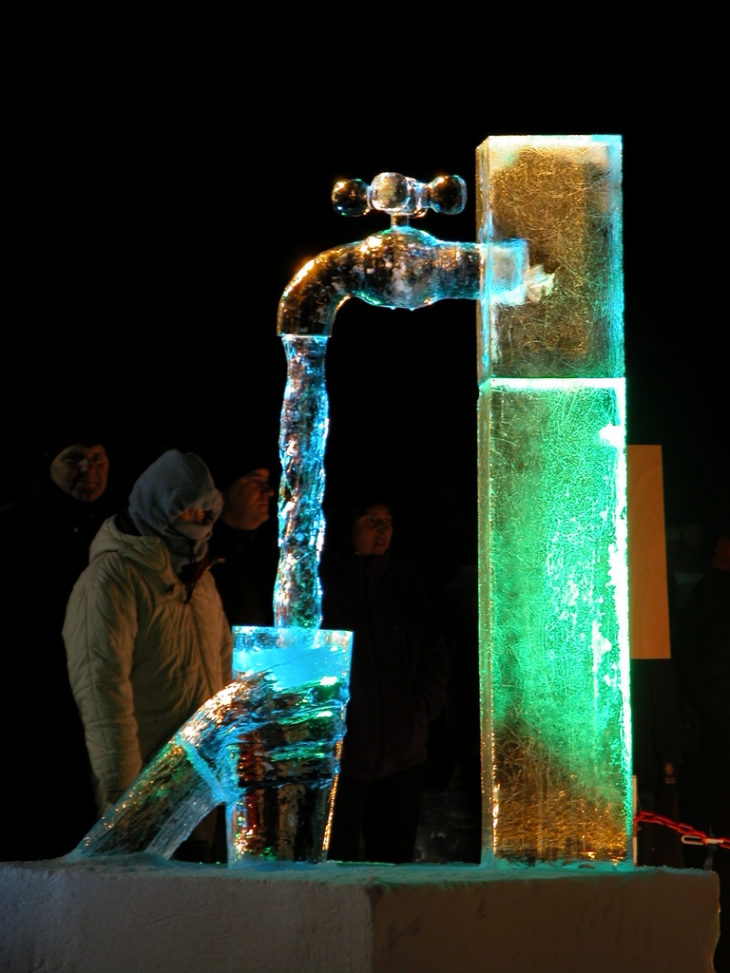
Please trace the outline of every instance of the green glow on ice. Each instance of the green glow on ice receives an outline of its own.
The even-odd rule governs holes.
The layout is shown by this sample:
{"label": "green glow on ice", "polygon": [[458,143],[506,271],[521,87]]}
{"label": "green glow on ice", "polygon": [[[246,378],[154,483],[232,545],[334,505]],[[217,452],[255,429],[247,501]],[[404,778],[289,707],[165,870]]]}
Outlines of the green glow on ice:
{"label": "green glow on ice", "polygon": [[[493,711],[485,739],[485,764],[492,767],[492,799],[484,813],[492,831],[492,848],[497,854],[530,858],[621,858],[625,856],[630,772],[630,732],[625,467],[624,379],[493,379],[480,389],[480,512],[482,536],[489,539],[481,552],[482,671],[488,675],[483,688]],[[489,704],[482,707],[489,721]]]}

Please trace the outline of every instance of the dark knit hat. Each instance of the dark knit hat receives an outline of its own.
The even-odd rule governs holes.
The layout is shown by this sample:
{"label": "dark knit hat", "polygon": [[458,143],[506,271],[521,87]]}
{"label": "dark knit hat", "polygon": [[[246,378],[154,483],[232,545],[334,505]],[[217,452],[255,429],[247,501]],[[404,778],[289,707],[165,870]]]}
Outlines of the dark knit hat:
{"label": "dark knit hat", "polygon": [[104,438],[103,431],[95,428],[92,423],[69,423],[46,429],[43,438],[43,456],[48,458],[50,463],[61,451],[75,444],[81,444],[90,446],[101,445],[108,451],[107,441],[108,437]]}
{"label": "dark knit hat", "polygon": [[241,442],[233,444],[229,441],[212,443],[196,450],[209,468],[217,489],[224,491],[243,476],[257,469],[268,469],[273,478],[278,477],[280,469],[275,444],[247,437]]}

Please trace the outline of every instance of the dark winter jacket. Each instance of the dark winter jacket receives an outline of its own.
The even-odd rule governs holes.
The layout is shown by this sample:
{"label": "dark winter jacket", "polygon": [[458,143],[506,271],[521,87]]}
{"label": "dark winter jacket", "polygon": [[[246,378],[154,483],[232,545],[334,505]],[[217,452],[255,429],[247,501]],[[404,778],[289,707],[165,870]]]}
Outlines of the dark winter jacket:
{"label": "dark winter jacket", "polygon": [[428,723],[440,713],[446,696],[447,664],[446,649],[438,619],[425,591],[418,570],[410,561],[389,555],[366,557],[354,556],[324,561],[322,568],[324,628],[353,630],[354,637],[347,724],[341,766],[347,775],[367,781],[383,778],[427,760]]}
{"label": "dark winter jacket", "polygon": [[[0,791],[0,860],[53,858],[71,851],[95,820],[93,791],[82,725],[68,679],[65,650],[61,634],[67,600],[78,577],[88,563],[89,545],[111,508],[106,495],[91,503],[77,501],[48,480],[40,496],[13,506],[1,517],[6,553],[0,573],[0,606],[4,625],[0,659],[0,703],[6,736],[14,742],[4,753],[4,769]],[[48,825],[48,801],[53,803],[53,825]]]}
{"label": "dark winter jacket", "polygon": [[219,521],[216,525],[209,546],[213,574],[230,625],[273,626],[273,590],[276,565],[276,549],[268,549],[266,543],[269,536],[260,532],[235,529]]}

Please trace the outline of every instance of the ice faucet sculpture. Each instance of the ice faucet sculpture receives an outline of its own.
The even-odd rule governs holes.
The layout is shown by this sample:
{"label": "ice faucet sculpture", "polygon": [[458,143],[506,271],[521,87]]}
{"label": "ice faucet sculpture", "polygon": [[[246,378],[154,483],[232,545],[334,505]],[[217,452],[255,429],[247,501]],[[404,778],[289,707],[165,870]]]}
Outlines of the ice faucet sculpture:
{"label": "ice faucet sculpture", "polygon": [[[538,295],[552,283],[540,267],[528,268],[526,241],[516,240],[489,244],[444,242],[409,225],[409,219],[423,217],[429,209],[450,215],[462,211],[466,201],[466,186],[459,176],[442,176],[427,185],[396,173],[380,173],[369,186],[359,179],[338,182],[332,194],[333,205],[344,216],[361,216],[373,209],[391,216],[391,227],[360,241],[328,250],[306,264],[285,290],[279,305],[278,328],[287,353],[288,373],[281,427],[282,478],[280,492],[280,568],[275,595],[276,624],[319,624],[320,600],[317,564],[324,526],[320,505],[324,484],[323,462],[327,407],[324,373],[325,348],[338,309],[354,296],[373,305],[414,310],[445,298],[479,299],[482,278],[487,275],[492,299],[510,305]],[[306,443],[311,461],[301,450]]]}
{"label": "ice faucet sculpture", "polygon": [[[327,411],[324,365],[326,345],[338,307],[353,296],[375,305],[415,309],[448,297],[480,301],[480,589],[485,861],[493,855],[535,859],[622,858],[626,852],[630,809],[628,797],[628,716],[622,398],[619,139],[551,139],[491,139],[479,149],[481,227],[478,243],[445,243],[409,225],[429,210],[452,214],[464,208],[465,188],[460,177],[440,177],[427,185],[396,173],[382,173],[369,186],[357,179],[336,184],[332,203],[345,216],[363,215],[371,209],[391,215],[391,228],[315,257],[292,281],[280,301],[278,326],[289,362],[281,423],[280,558],[274,598],[275,629],[234,629],[236,681],[200,708],[79,847],[84,855],[149,849],[168,855],[212,806],[227,803],[229,862],[236,865],[251,855],[317,861],[326,845],[326,822],[346,691],[351,636],[321,631],[321,594],[317,571],[324,530],[322,510]],[[529,266],[527,245],[547,266]]]}

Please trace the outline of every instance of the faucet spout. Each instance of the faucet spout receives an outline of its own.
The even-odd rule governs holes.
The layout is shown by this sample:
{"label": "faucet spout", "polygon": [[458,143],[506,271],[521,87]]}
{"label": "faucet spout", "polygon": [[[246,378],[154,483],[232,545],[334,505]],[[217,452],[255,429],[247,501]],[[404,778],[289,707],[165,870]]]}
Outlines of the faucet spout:
{"label": "faucet spout", "polygon": [[360,241],[327,250],[306,264],[285,290],[279,304],[277,329],[279,334],[320,336],[329,337],[337,311],[352,296],[373,305],[394,308],[418,309],[442,299],[456,298],[476,300],[479,296],[483,244],[440,241],[430,234],[407,225],[395,226]]}

